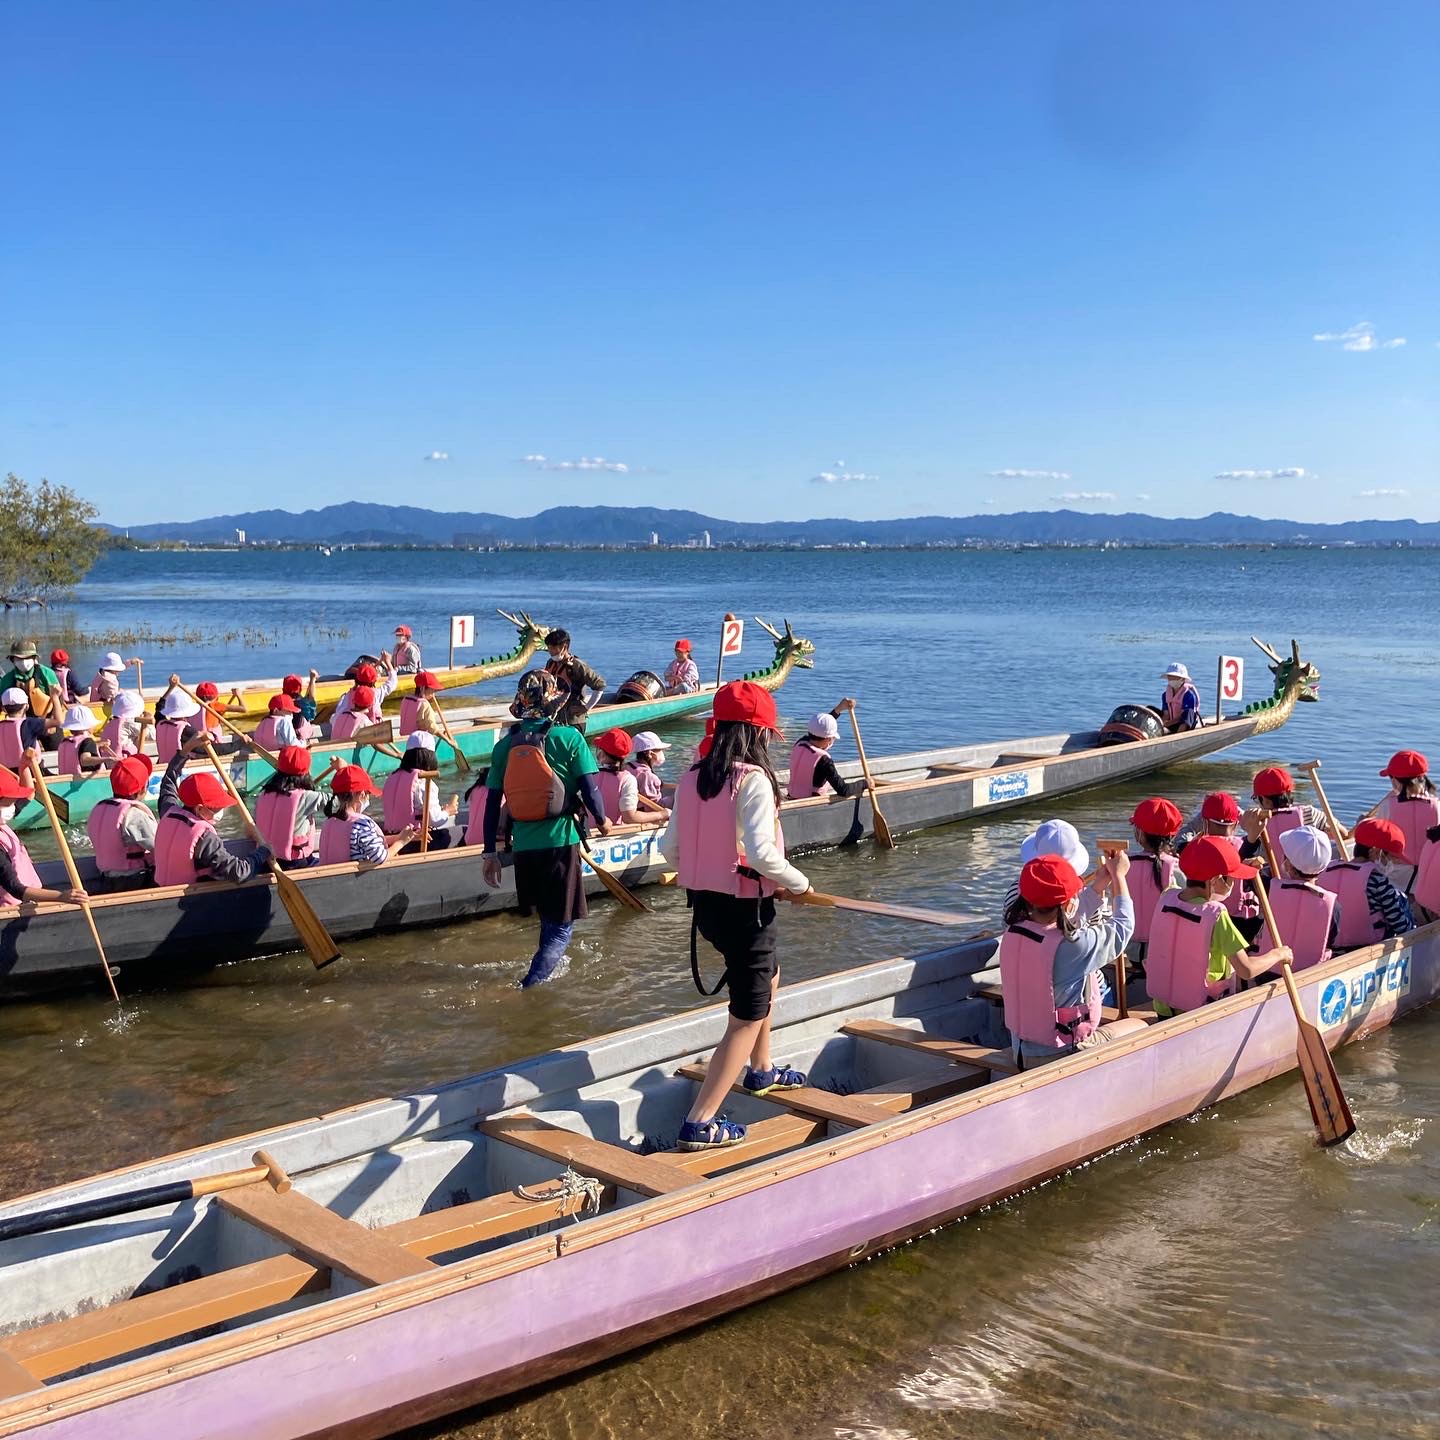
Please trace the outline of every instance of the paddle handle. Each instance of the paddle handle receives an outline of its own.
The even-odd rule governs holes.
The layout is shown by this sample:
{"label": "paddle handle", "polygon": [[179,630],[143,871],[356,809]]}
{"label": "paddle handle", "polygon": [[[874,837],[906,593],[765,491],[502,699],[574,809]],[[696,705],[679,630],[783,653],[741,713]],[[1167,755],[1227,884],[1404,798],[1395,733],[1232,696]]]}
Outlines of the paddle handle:
{"label": "paddle handle", "polygon": [[[259,744],[252,735],[239,729],[223,712],[216,712],[216,716],[224,727],[245,744],[256,751],[272,768],[278,769],[278,756]],[[190,689],[181,682],[177,687],[199,705],[203,713],[206,707]],[[213,760],[213,751],[207,740],[207,750],[211,751]]]}
{"label": "paddle handle", "polygon": [[[1283,944],[1266,888],[1261,877],[1257,875],[1254,879],[1254,887],[1272,943],[1276,950],[1282,949]],[[1268,831],[1262,829],[1261,840],[1269,864],[1271,876],[1278,881],[1280,877],[1278,862]]]}
{"label": "paddle handle", "polygon": [[437,696],[432,701],[444,735],[450,745],[458,766],[466,773],[470,773],[472,768],[469,760],[455,741],[441,707]]}
{"label": "paddle handle", "polygon": [[427,775],[424,781],[423,792],[423,808],[420,841],[420,854],[428,854],[431,832],[430,813],[434,784],[433,780]]}
{"label": "paddle handle", "polygon": [[1342,861],[1349,861],[1350,855],[1343,829],[1336,818],[1318,774],[1321,762],[1317,760],[1297,766],[1308,775],[1315,789]]}
{"label": "paddle handle", "polygon": [[857,749],[857,753],[867,787],[873,796],[876,787],[870,771],[855,710],[852,708],[848,713]]}
{"label": "paddle handle", "polygon": [[[207,738],[204,748],[217,774],[227,790],[235,801],[244,826],[249,837],[258,846],[262,846],[264,842],[258,831],[248,807],[211,744]],[[272,856],[271,869],[277,868]]]}

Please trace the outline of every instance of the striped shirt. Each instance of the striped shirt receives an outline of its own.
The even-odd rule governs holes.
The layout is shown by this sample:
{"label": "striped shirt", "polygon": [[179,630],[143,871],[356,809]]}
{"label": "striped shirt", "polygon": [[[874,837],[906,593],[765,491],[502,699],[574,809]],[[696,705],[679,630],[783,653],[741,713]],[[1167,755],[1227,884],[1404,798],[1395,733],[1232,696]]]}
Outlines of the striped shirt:
{"label": "striped shirt", "polygon": [[389,857],[384,835],[378,824],[369,815],[360,816],[350,827],[350,858],[352,862],[362,862],[381,863]]}
{"label": "striped shirt", "polygon": [[1367,900],[1370,912],[1383,927],[1385,939],[1405,934],[1415,926],[1410,904],[1406,896],[1399,891],[1378,867],[1371,871],[1367,883]]}

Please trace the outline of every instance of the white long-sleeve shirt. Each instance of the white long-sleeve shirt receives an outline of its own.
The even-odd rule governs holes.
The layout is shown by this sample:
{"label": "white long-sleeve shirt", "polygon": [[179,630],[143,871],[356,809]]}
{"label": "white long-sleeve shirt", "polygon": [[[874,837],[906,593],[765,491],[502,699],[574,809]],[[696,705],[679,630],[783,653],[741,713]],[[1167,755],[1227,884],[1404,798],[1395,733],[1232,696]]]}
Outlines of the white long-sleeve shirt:
{"label": "white long-sleeve shirt", "polygon": [[[736,819],[736,839],[744,851],[747,865],[781,888],[801,892],[811,887],[807,877],[787,861],[776,842],[777,812],[774,794],[767,777],[761,771],[755,770],[743,774],[737,792]],[[681,787],[677,787],[671,819],[660,839],[661,854],[672,865],[678,865],[680,830],[679,817],[687,799]]]}

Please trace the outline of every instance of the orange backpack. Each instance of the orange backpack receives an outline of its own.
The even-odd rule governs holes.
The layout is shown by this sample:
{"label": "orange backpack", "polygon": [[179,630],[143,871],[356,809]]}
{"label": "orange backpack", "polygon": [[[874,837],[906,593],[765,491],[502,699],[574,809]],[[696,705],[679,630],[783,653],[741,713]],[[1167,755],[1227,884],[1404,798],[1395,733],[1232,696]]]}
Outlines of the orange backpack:
{"label": "orange backpack", "polygon": [[568,811],[565,785],[546,759],[544,746],[552,728],[548,724],[538,731],[524,731],[517,727],[511,734],[511,747],[505,769],[502,792],[514,820],[521,821],[537,821],[559,817]]}

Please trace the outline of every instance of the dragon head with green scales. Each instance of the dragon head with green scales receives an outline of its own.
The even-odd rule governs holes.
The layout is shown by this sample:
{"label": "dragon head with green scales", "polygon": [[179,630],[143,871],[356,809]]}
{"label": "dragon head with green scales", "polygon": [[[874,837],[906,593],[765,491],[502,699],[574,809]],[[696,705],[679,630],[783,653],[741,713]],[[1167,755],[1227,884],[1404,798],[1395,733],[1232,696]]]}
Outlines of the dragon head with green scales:
{"label": "dragon head with green scales", "polygon": [[1271,697],[1247,705],[1241,714],[1257,718],[1257,733],[1277,729],[1286,722],[1297,702],[1314,702],[1318,700],[1319,670],[1313,663],[1301,658],[1297,641],[1293,640],[1291,657],[1283,657],[1265,642],[1252,635],[1252,640],[1271,661],[1269,668],[1276,679]]}

